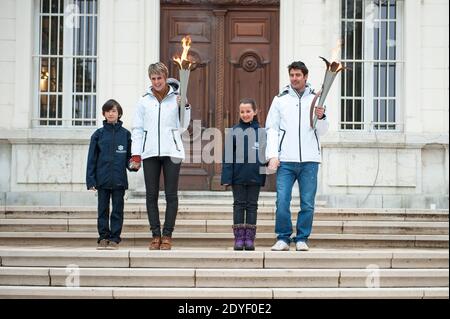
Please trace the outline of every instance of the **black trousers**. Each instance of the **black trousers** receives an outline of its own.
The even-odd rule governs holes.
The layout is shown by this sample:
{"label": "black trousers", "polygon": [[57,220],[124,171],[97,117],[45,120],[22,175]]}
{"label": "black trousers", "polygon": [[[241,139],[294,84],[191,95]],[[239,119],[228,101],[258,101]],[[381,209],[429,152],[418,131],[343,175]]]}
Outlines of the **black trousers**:
{"label": "black trousers", "polygon": [[232,185],[233,196],[234,200],[233,207],[233,221],[234,225],[241,224],[245,224],[256,225],[257,219],[258,200],[260,191],[260,186],[256,185]]}
{"label": "black trousers", "polygon": [[171,237],[174,230],[178,207],[178,185],[181,161],[170,157],[151,157],[153,158],[148,158],[143,161],[144,175],[146,190],[146,202],[148,217],[152,234],[152,236],[161,236],[161,228],[158,204],[160,175],[163,170],[166,204],[165,220],[162,235]]}
{"label": "black trousers", "polygon": [[[120,243],[121,239],[120,236],[122,231],[124,211],[124,199],[125,189],[98,189],[98,213],[97,226],[99,235],[98,242],[103,239],[104,239]],[[112,206],[111,221],[109,217],[110,210],[110,200],[112,197]]]}

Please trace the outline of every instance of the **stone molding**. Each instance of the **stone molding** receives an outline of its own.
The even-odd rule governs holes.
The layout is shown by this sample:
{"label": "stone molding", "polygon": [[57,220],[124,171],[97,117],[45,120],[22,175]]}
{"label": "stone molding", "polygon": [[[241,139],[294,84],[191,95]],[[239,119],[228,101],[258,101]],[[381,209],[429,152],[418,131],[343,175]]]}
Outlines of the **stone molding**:
{"label": "stone molding", "polygon": [[229,5],[250,6],[280,6],[280,0],[160,0],[161,5],[215,5],[224,6]]}

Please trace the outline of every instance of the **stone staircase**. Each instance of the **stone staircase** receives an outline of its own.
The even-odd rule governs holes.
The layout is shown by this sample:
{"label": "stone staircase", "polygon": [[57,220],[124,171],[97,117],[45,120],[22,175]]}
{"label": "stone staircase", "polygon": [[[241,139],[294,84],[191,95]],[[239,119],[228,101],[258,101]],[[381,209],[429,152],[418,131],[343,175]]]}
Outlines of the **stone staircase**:
{"label": "stone staircase", "polygon": [[[122,242],[118,251],[96,251],[96,207],[0,207],[0,298],[250,298],[274,299],[293,298],[449,298],[448,210],[372,209],[327,209],[324,203],[318,202],[309,251],[272,252],[269,247],[275,242],[274,228],[275,196],[269,193],[262,194],[259,204],[258,217],[257,250],[253,252],[236,252],[232,250],[232,197],[221,193],[204,194],[197,192],[180,196],[180,206],[174,238],[173,251],[150,251],[146,249],[150,236],[144,201],[140,198],[127,199]],[[165,207],[162,200],[160,208],[162,218]],[[293,213],[299,208],[292,206]]]}

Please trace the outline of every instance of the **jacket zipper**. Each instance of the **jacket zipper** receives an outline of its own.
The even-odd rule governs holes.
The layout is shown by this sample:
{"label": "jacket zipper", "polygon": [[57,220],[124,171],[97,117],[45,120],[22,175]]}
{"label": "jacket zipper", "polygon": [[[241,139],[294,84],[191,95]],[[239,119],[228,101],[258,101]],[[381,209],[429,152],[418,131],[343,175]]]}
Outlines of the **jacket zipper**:
{"label": "jacket zipper", "polygon": [[160,144],[160,137],[161,133],[160,128],[161,110],[161,108],[162,100],[159,104],[158,119],[158,157],[159,157],[161,152],[160,149],[161,149]]}
{"label": "jacket zipper", "polygon": [[302,161],[301,142],[301,119],[302,121],[301,112],[302,111],[301,108],[302,108],[301,99],[300,95],[299,95],[296,90],[296,93],[299,99],[299,132],[299,150],[300,164]]}
{"label": "jacket zipper", "polygon": [[160,135],[161,135],[160,127],[161,117],[161,108],[162,104],[166,98],[167,100],[167,98],[173,94],[168,94],[160,103],[159,101],[158,123],[158,157],[160,157],[161,151]]}
{"label": "jacket zipper", "polygon": [[110,164],[112,167],[112,169],[110,169],[111,173],[111,181],[110,185],[113,189],[114,185],[114,152],[116,144],[115,141],[115,127],[113,124],[112,131],[113,131],[111,153],[111,160]]}

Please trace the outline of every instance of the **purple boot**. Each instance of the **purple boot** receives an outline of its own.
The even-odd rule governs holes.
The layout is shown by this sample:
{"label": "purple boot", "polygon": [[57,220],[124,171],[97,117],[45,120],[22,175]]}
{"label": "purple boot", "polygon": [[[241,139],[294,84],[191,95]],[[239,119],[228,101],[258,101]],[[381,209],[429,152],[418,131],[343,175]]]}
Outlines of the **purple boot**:
{"label": "purple boot", "polygon": [[247,250],[251,251],[255,250],[254,241],[255,241],[256,231],[256,225],[251,225],[247,224],[245,230],[245,244],[244,242],[245,250]]}
{"label": "purple boot", "polygon": [[244,249],[245,237],[246,232],[245,227],[245,225],[239,224],[237,225],[233,225],[233,230],[235,241],[234,246],[234,250],[242,250]]}

